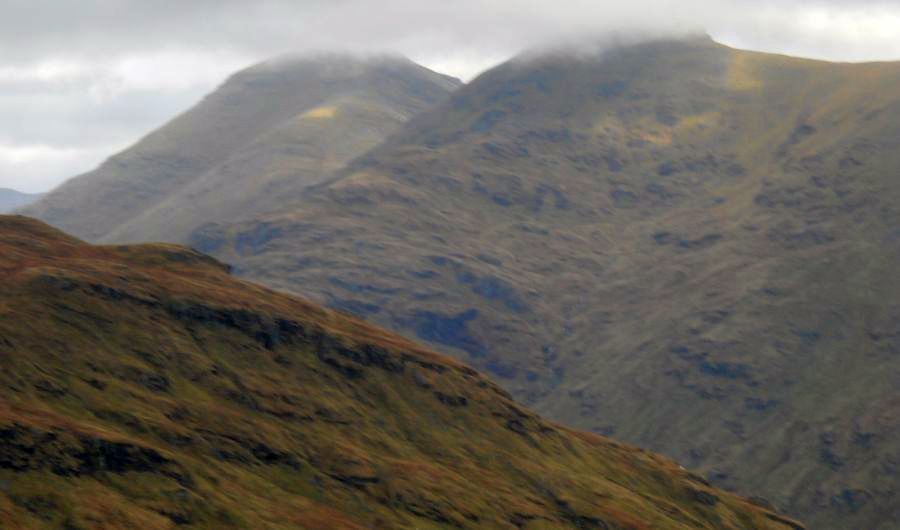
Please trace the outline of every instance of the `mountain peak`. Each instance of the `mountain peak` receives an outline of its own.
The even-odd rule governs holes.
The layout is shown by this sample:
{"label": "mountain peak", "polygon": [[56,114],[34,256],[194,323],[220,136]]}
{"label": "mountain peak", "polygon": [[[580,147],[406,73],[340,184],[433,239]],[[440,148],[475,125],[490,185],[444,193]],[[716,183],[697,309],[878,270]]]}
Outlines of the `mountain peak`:
{"label": "mountain peak", "polygon": [[[638,43],[598,53],[512,61],[485,73],[409,123],[379,147],[343,170],[337,178],[307,193],[299,205],[242,223],[220,225],[197,234],[197,241],[253,279],[300,292],[423,340],[496,376],[518,398],[575,425],[622,437],[714,472],[723,485],[762,494],[822,528],[873,528],[891,516],[899,498],[895,480],[870,482],[900,448],[891,434],[900,424],[892,406],[896,392],[889,376],[900,368],[897,328],[900,290],[892,265],[898,262],[898,144],[900,64],[835,64],[739,50],[697,39]],[[854,390],[840,399],[818,400],[823,383]],[[863,446],[852,441],[859,429],[884,442]],[[871,484],[871,489],[847,490],[847,484]],[[257,234],[258,246],[241,244]]]}
{"label": "mountain peak", "polygon": [[610,53],[623,52],[673,52],[706,48],[723,48],[724,46],[713,39],[709,34],[701,32],[691,32],[679,34],[660,34],[650,35],[639,33],[614,33],[606,35],[574,39],[524,51],[510,61],[523,63],[551,61],[564,61],[573,59],[586,60],[597,60]]}
{"label": "mountain peak", "polygon": [[288,53],[270,59],[249,67],[233,75],[231,81],[251,79],[272,78],[288,81],[300,79],[304,76],[313,76],[334,81],[342,79],[380,74],[394,76],[428,76],[436,80],[442,79],[451,90],[461,83],[458,79],[435,72],[414,62],[405,56],[394,53],[361,53],[323,50],[300,53]]}
{"label": "mountain peak", "polygon": [[[151,240],[184,241],[187,234],[205,223],[272,209],[309,186],[328,178],[341,164],[374,147],[414,115],[439,102],[460,85],[459,81],[396,56],[365,56],[341,53],[321,53],[298,56],[287,56],[258,64],[235,74],[199,104],[87,174],[73,178],[22,212],[38,217],[88,240],[120,241]],[[282,156],[293,162],[285,165]]]}

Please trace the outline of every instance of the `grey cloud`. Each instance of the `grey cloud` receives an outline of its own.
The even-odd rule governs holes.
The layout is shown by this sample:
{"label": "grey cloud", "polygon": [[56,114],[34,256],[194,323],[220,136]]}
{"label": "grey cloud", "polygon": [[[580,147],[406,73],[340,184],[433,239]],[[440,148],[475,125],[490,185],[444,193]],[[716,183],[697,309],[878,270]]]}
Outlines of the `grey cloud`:
{"label": "grey cloud", "polygon": [[[576,32],[603,31],[640,27],[652,30],[689,29],[759,33],[759,21],[777,22],[779,13],[788,24],[799,11],[820,9],[839,14],[898,8],[896,2],[857,0],[851,3],[834,0],[636,0],[628,3],[597,0],[380,0],[195,0],[189,1],[157,0],[92,0],[62,2],[49,0],[6,0],[0,20],[0,45],[6,61],[33,61],[47,56],[86,55],[96,57],[158,49],[232,49],[259,57],[293,49],[320,48],[346,48],[358,50],[385,48],[413,54],[438,55],[455,48],[498,49],[509,52]],[[761,16],[767,11],[774,11],[776,16]]]}
{"label": "grey cloud", "polygon": [[[27,189],[54,184],[97,163],[100,150],[130,142],[184,109],[240,66],[287,52],[329,49],[363,52],[386,51],[402,53],[431,67],[465,78],[522,50],[619,32],[624,35],[706,31],[727,43],[743,47],[837,60],[900,59],[900,43],[895,28],[900,26],[900,2],[880,0],[633,0],[629,2],[596,0],[286,0],[6,0],[0,4],[0,140],[0,185]],[[57,153],[23,156],[11,153]]]}
{"label": "grey cloud", "polygon": [[86,87],[76,86],[65,90],[4,93],[0,86],[0,123],[4,124],[0,132],[0,145],[16,146],[39,145],[57,148],[89,148],[95,145],[120,143],[126,138],[132,137],[136,131],[147,131],[160,125],[167,119],[186,109],[202,97],[205,91],[201,89],[186,90],[164,96],[152,91],[130,91],[102,101],[95,101]]}

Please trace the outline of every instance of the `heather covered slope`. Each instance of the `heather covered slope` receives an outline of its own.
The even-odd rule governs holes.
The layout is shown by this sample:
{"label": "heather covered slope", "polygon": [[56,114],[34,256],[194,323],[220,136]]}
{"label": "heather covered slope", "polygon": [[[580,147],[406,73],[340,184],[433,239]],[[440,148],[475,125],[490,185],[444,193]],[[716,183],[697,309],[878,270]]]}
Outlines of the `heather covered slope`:
{"label": "heather covered slope", "polygon": [[179,241],[205,222],[239,219],[272,208],[309,185],[320,182],[351,159],[371,149],[413,115],[443,99],[459,82],[398,57],[359,58],[335,53],[273,60],[236,73],[202,102],[125,151],[110,158],[96,170],[70,180],[36,204],[21,211],[92,241]]}
{"label": "heather covered slope", "polygon": [[238,274],[281,289],[299,291],[427,342],[491,373],[519,399],[556,419],[657,450],[704,471],[720,485],[763,495],[819,528],[890,528],[900,516],[900,442],[896,409],[900,343],[900,231],[900,64],[834,64],[730,49],[703,38],[620,47],[599,54],[562,52],[520,58],[487,72],[328,182],[310,191],[293,208],[246,223],[209,225],[193,234],[189,242],[235,265]]}
{"label": "heather covered slope", "polygon": [[0,217],[0,517],[4,528],[304,528],[308,529],[417,528],[788,529],[802,527],[769,511],[706,485],[703,480],[661,457],[594,435],[562,428],[515,404],[504,391],[474,370],[365,323],[229,277],[225,266],[192,250],[168,245],[94,247],[24,217]]}

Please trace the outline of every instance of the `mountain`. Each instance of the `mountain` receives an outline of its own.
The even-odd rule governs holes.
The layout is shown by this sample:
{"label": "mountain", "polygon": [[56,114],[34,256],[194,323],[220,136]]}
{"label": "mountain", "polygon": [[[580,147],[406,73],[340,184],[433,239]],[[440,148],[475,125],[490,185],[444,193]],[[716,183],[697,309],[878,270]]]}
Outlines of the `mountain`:
{"label": "mountain", "polygon": [[320,182],[351,159],[375,146],[413,115],[438,102],[460,84],[458,80],[432,72],[403,58],[389,56],[364,58],[334,53],[271,60],[237,73],[195,107],[102,164],[99,168],[69,181],[21,213],[37,217],[81,237],[97,241],[179,240],[205,222],[241,219],[285,203],[306,186]]}
{"label": "mountain", "polygon": [[836,64],[732,49],[703,38],[615,46],[604,50],[529,54],[488,71],[325,182],[308,189],[293,207],[242,222],[207,224],[187,238],[190,244],[236,266],[236,274],[284,290],[298,292],[416,338],[493,374],[516,398],[554,419],[650,448],[703,471],[720,486],[760,494],[818,528],[891,529],[900,517],[900,420],[897,385],[900,372],[900,180],[900,63]]}
{"label": "mountain", "polygon": [[709,485],[673,462],[593,434],[574,431],[549,422],[513,402],[505,391],[472,369],[363,322],[230,277],[227,266],[195,251],[173,245],[91,246],[29,218],[0,216],[0,515],[6,528],[253,528],[352,529],[375,528],[802,529],[801,525]]}
{"label": "mountain", "polygon": [[0,188],[0,214],[11,212],[16,209],[27,205],[39,199],[41,195],[24,193],[12,189],[4,188]]}

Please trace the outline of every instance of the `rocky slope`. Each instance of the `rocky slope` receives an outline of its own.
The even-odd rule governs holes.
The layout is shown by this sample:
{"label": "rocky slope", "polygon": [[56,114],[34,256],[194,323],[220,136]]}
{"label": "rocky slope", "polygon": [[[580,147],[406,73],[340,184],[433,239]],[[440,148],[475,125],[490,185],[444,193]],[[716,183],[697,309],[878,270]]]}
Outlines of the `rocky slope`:
{"label": "rocky slope", "polygon": [[398,57],[363,58],[334,54],[276,59],[236,73],[201,103],[91,172],[71,180],[21,212],[39,218],[88,240],[121,241],[178,241],[205,222],[241,219],[283,204],[305,187],[320,182],[348,161],[372,148],[413,115],[443,99],[459,82]]}
{"label": "rocky slope", "polygon": [[703,479],[658,456],[598,436],[562,428],[515,404],[503,390],[476,371],[362,322],[230,277],[225,266],[195,251],[170,245],[92,246],[24,217],[0,217],[0,517],[4,528],[247,528],[358,529],[385,528],[795,529],[803,527],[764,508],[708,486]]}
{"label": "rocky slope", "polygon": [[546,53],[519,58],[486,73],[330,180],[308,191],[297,207],[243,223],[206,225],[187,241],[236,265],[238,274],[284,290],[296,291],[425,341],[493,374],[514,396],[555,419],[652,448],[706,472],[718,485],[759,493],[819,528],[890,528],[900,516],[900,449],[897,382],[900,371],[900,184],[896,177],[900,161],[900,63],[834,64],[730,49],[703,38],[625,46],[597,53]]}
{"label": "rocky slope", "polygon": [[4,188],[0,188],[0,214],[8,213],[32,203],[40,198],[40,194],[33,194],[23,193],[12,189]]}

